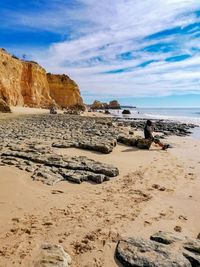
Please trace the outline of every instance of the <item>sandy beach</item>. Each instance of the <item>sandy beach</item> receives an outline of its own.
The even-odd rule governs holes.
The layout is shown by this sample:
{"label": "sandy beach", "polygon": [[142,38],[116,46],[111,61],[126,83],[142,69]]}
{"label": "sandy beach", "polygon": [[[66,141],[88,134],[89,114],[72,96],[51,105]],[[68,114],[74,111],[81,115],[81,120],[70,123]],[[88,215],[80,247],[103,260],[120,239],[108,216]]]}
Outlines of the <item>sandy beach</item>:
{"label": "sandy beach", "polygon": [[[146,237],[161,230],[177,233],[191,237],[196,238],[200,231],[199,219],[200,183],[199,175],[200,171],[200,164],[199,155],[200,141],[191,137],[180,137],[170,136],[165,142],[172,144],[173,148],[164,151],[154,144],[150,150],[141,150],[120,144],[116,146],[110,154],[102,154],[98,152],[74,148],[53,148],[54,153],[58,155],[77,156],[85,156],[98,162],[111,164],[119,169],[119,175],[101,184],[95,184],[91,182],[84,182],[77,184],[66,181],[61,181],[51,186],[46,185],[38,181],[33,181],[30,173],[15,167],[2,164],[0,168],[0,208],[1,212],[0,229],[0,267],[33,266],[40,246],[45,243],[60,244],[72,259],[71,267],[112,267],[121,266],[115,258],[115,252],[117,241],[123,237]],[[39,109],[24,109],[16,108],[13,114],[9,114],[6,118],[17,117],[21,115],[47,113],[47,111]],[[97,114],[86,114],[90,116],[97,116]]]}

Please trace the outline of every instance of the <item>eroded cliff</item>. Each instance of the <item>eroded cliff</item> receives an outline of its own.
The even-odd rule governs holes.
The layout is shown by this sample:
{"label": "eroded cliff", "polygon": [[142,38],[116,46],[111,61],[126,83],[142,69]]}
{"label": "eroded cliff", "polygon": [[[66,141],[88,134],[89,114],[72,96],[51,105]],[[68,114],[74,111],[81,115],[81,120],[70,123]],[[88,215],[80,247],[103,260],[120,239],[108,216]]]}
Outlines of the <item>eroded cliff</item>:
{"label": "eroded cliff", "polygon": [[67,76],[63,75],[47,75],[45,69],[38,64],[34,62],[20,60],[6,52],[4,49],[0,49],[0,98],[4,101],[10,106],[20,106],[37,107],[48,108],[56,102],[57,105],[64,108],[78,105],[83,106],[83,102],[80,95],[80,91],[76,83]]}
{"label": "eroded cliff", "polygon": [[83,110],[84,106],[83,101],[80,95],[80,91],[77,84],[66,75],[57,75],[48,73],[47,75],[47,79],[49,84],[50,90],[50,96],[55,100],[56,104],[62,108],[69,107],[78,107]]}

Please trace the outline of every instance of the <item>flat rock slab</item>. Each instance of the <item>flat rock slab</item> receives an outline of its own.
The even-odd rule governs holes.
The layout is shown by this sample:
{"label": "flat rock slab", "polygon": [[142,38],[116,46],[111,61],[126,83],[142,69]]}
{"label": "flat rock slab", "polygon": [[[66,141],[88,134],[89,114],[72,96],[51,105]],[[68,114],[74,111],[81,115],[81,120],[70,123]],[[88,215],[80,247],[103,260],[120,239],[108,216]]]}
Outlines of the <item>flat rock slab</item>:
{"label": "flat rock slab", "polygon": [[57,182],[64,180],[80,184],[84,181],[91,181],[97,183],[101,183],[108,180],[112,177],[119,175],[119,170],[115,167],[111,165],[102,163],[82,156],[78,157],[68,157],[55,154],[49,150],[45,153],[41,153],[38,149],[32,150],[23,148],[23,150],[15,149],[4,149],[1,153],[1,163],[8,165],[13,165],[32,174],[33,180],[40,181],[48,185],[52,185]]}
{"label": "flat rock slab", "polygon": [[172,233],[159,231],[150,237],[151,240],[139,238],[130,238],[119,241],[116,250],[116,256],[119,261],[126,267],[200,267],[200,240],[187,237]]}
{"label": "flat rock slab", "polygon": [[40,247],[40,248],[37,259],[34,262],[34,267],[69,267],[71,263],[71,258],[64,250],[60,245],[45,244]]}
{"label": "flat rock slab", "polygon": [[117,246],[116,255],[120,262],[126,267],[191,267],[190,262],[180,253],[174,253],[173,250],[169,250],[168,248],[161,244],[152,241],[148,241],[143,239],[139,239],[129,238],[130,239],[119,241]]}

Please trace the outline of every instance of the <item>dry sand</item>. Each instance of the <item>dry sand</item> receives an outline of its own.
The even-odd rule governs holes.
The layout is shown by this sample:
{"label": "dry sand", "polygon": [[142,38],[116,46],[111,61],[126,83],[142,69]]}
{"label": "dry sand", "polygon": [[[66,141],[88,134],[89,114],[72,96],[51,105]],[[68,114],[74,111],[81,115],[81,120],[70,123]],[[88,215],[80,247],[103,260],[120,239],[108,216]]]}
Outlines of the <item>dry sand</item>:
{"label": "dry sand", "polygon": [[84,155],[90,158],[115,165],[120,171],[120,175],[100,185],[90,183],[74,184],[67,182],[61,182],[51,187],[38,182],[32,181],[30,175],[13,167],[0,166],[0,251],[0,267],[23,266],[33,266],[33,261],[39,246],[44,243],[48,242],[62,245],[72,258],[72,267],[78,266],[85,267],[112,267],[121,265],[113,258],[117,240],[122,236],[146,236],[160,230],[165,230],[173,232],[176,226],[180,226],[181,233],[195,238],[200,231],[199,219],[200,203],[200,161],[199,157],[200,141],[187,137],[182,138],[172,137],[168,141],[175,147],[164,152],[158,147],[154,146],[148,151],[139,150],[121,145],[117,146],[111,154],[106,155],[78,149],[55,149],[56,153],[71,155]]}

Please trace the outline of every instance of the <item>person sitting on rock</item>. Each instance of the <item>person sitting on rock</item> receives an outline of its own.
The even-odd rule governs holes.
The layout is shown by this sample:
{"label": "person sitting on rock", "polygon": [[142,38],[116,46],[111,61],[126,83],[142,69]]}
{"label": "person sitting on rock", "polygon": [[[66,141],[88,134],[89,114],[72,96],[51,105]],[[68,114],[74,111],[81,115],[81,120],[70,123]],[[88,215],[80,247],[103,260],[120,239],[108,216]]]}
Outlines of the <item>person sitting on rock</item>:
{"label": "person sitting on rock", "polygon": [[161,150],[166,150],[166,149],[170,147],[168,146],[170,145],[161,143],[159,139],[153,137],[153,122],[151,120],[147,120],[144,128],[144,135],[146,140],[149,140],[155,143],[156,144],[157,144],[163,149]]}

